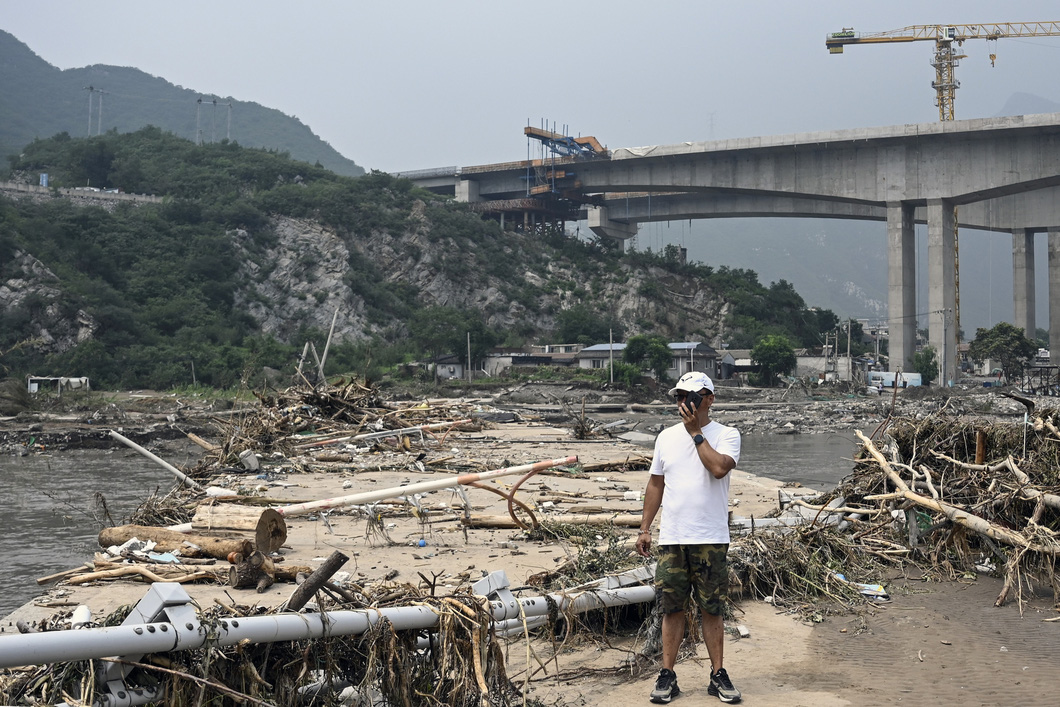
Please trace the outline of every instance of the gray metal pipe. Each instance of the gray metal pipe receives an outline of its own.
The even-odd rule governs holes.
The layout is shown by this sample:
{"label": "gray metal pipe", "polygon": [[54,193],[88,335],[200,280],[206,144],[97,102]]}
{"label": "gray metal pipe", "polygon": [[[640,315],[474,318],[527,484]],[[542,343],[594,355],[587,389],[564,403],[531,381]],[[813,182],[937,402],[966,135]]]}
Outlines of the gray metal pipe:
{"label": "gray metal pipe", "polygon": [[[76,661],[132,654],[160,653],[198,648],[209,642],[213,645],[228,646],[247,640],[256,643],[300,640],[330,636],[355,635],[365,632],[384,617],[391,621],[397,631],[431,628],[438,624],[438,616],[430,607],[409,606],[368,610],[345,610],[320,613],[290,613],[220,620],[218,635],[210,640],[205,629],[191,621],[181,625],[162,622],[102,628],[71,630],[0,636],[0,668]],[[546,616],[553,605],[561,611],[571,610],[578,613],[598,608],[627,605],[655,600],[655,589],[649,586],[637,586],[616,589],[586,590],[570,595],[556,594],[490,602],[493,620],[520,619],[520,605],[523,617]]]}

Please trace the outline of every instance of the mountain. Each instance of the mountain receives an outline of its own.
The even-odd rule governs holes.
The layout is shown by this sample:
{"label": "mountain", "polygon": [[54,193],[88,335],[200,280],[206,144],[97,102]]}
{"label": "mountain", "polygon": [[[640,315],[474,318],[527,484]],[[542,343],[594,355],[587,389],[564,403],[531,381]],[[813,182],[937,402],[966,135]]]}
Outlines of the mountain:
{"label": "mountain", "polygon": [[366,171],[334,149],[298,119],[253,102],[239,101],[232,97],[205,96],[134,68],[100,65],[62,70],[46,62],[10,33],[0,30],[0,86],[4,86],[4,97],[0,104],[0,158],[19,153],[30,141],[64,132],[76,138],[114,130],[125,134],[152,125],[193,141],[216,142],[228,138],[246,147],[258,147],[289,153],[294,159],[318,164],[339,174],[356,177]]}

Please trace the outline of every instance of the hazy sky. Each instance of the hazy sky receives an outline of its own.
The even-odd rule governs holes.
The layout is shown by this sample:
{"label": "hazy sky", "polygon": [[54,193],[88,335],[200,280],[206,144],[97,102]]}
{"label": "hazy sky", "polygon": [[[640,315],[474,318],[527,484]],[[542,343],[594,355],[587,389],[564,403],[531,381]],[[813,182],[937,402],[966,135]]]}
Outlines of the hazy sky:
{"label": "hazy sky", "polygon": [[[574,135],[594,135],[609,148],[723,138],[937,121],[933,89],[932,42],[855,47],[833,57],[823,47],[826,33],[849,27],[861,32],[890,30],[917,24],[958,24],[1060,20],[1060,7],[1043,1],[877,2],[737,2],[644,0],[492,2],[346,2],[213,0],[109,1],[105,2],[0,0],[0,24],[48,62],[62,69],[101,64],[135,67],[197,92],[257,102],[296,116],[343,154],[365,167],[390,171],[525,159],[524,125],[554,124]],[[1012,93],[1021,91],[1060,101],[1060,37],[967,42],[958,74],[957,118],[994,116]]]}

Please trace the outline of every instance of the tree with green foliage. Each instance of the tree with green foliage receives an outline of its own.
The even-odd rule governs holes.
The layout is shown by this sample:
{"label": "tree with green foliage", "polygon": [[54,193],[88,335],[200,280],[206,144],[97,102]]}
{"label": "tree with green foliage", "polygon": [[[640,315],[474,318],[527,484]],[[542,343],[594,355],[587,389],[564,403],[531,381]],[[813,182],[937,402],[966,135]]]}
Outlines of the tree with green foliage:
{"label": "tree with green foliage", "polygon": [[937,352],[932,346],[928,345],[923,347],[920,351],[915,353],[913,359],[913,367],[915,371],[921,375],[922,383],[928,385],[936,379],[938,375],[938,363]]}
{"label": "tree with green foliage", "polygon": [[1005,322],[1001,322],[990,329],[978,328],[974,339],[969,345],[969,355],[976,363],[981,364],[988,359],[999,363],[1005,377],[1010,380],[1015,377],[1020,377],[1025,363],[1033,359],[1037,352],[1037,346],[1025,336],[1024,329]]}
{"label": "tree with green foliage", "polygon": [[557,322],[556,335],[558,339],[557,343],[577,343],[585,345],[590,345],[607,342],[611,340],[620,341],[624,336],[624,329],[613,315],[603,315],[591,307],[585,304],[578,304],[570,308],[559,312],[556,318]]}
{"label": "tree with green foliage", "polygon": [[795,370],[797,363],[794,348],[787,337],[780,335],[768,335],[760,340],[749,353],[753,363],[759,366],[759,371],[756,377],[758,384],[770,387],[776,385],[777,375],[789,374]]}
{"label": "tree with green foliage", "polygon": [[[474,310],[465,310],[442,306],[425,307],[413,313],[409,320],[410,339],[433,358],[446,354],[456,354],[465,364],[470,365],[482,359],[488,350],[493,347],[501,340],[500,336],[486,325],[478,311]],[[467,361],[468,339],[470,335],[471,361]]]}
{"label": "tree with green foliage", "polygon": [[672,362],[672,354],[665,338],[657,335],[636,335],[629,338],[623,351],[623,362],[637,366],[642,370],[651,371],[659,382],[667,381],[667,371],[670,367]]}

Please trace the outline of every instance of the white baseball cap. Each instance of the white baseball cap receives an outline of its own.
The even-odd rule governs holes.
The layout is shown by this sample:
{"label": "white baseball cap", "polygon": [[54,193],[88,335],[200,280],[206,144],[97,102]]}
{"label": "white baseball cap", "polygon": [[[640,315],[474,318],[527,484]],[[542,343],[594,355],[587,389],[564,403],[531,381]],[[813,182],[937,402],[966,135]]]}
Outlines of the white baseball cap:
{"label": "white baseball cap", "polygon": [[697,371],[690,371],[681,376],[675,387],[670,389],[668,395],[673,396],[680,391],[689,392],[697,392],[705,388],[710,393],[714,393],[714,385],[710,377],[704,373]]}

